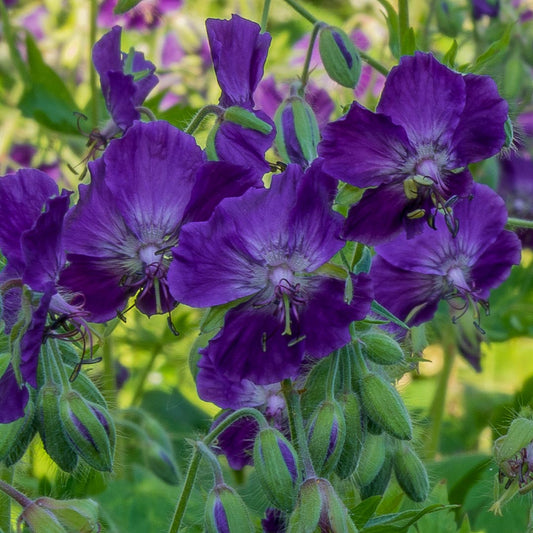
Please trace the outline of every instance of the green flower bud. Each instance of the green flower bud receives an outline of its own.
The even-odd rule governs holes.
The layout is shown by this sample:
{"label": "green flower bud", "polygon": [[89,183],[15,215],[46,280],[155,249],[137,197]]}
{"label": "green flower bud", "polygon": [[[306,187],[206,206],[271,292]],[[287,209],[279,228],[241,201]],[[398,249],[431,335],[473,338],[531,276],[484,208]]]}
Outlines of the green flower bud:
{"label": "green flower bud", "polygon": [[68,438],[60,421],[60,414],[59,399],[61,391],[58,385],[52,382],[47,381],[40,389],[37,400],[37,419],[39,432],[45,449],[48,454],[57,465],[63,470],[67,472],[71,472],[76,468],[78,461],[78,457]]}
{"label": "green flower bud", "polygon": [[385,435],[375,435],[368,432],[362,445],[362,447],[355,473],[356,480],[361,487],[369,485],[376,477],[380,471],[385,461],[386,451],[386,446]]}
{"label": "green flower bud", "polygon": [[364,432],[361,417],[361,411],[358,397],[353,393],[345,393],[339,399],[339,403],[343,412],[346,425],[346,437],[344,443],[338,462],[335,468],[337,475],[342,479],[346,479],[355,471],[361,450],[364,437]]}
{"label": "green flower bud", "polygon": [[239,106],[233,106],[226,109],[223,116],[223,120],[237,124],[244,128],[256,131],[266,135],[270,134],[272,131],[272,125],[259,118],[251,111]]}
{"label": "green flower bud", "polygon": [[399,394],[391,384],[379,375],[370,371],[369,373],[361,378],[359,391],[362,403],[363,410],[370,419],[381,427],[389,434],[401,440],[410,440],[412,437],[412,427],[410,418],[406,408]]}
{"label": "green flower bud", "polygon": [[520,417],[513,420],[506,435],[496,440],[494,444],[494,453],[495,457],[498,462],[504,461],[513,457],[523,448],[533,441],[533,420],[524,417]]}
{"label": "green flower bud", "polygon": [[326,400],[319,405],[313,416],[309,425],[308,437],[309,445],[309,450],[315,471],[321,475],[326,475],[333,471],[341,455],[346,437],[346,424],[341,406],[336,400]]}
{"label": "green flower bud", "polygon": [[283,161],[287,163],[295,163],[306,168],[317,156],[317,147],[320,137],[318,125],[314,111],[301,96],[294,95],[284,100],[278,109],[274,118],[276,129],[275,145]]}
{"label": "green flower bud", "polygon": [[329,531],[337,533],[357,533],[357,529],[350,517],[345,506],[327,479],[314,477],[306,480],[301,486],[296,507],[289,520],[287,533],[314,533],[318,531]]}
{"label": "green flower bud", "polygon": [[325,26],[320,30],[319,39],[319,52],[326,71],[331,79],[345,87],[351,88],[355,88],[359,80],[361,69],[361,60],[358,52],[353,43],[343,30],[339,28],[331,26]]}
{"label": "green flower bud", "polygon": [[171,454],[157,442],[153,440],[147,440],[144,447],[146,466],[158,477],[165,482],[171,485],[177,485],[180,481],[178,468]]}
{"label": "green flower bud", "polygon": [[36,407],[31,397],[25,408],[25,415],[17,420],[7,424],[0,424],[0,460],[8,467],[12,466],[21,459],[32,440],[37,430],[36,415]]}
{"label": "green flower bud", "polygon": [[291,443],[277,430],[273,428],[265,428],[258,433],[255,441],[253,454],[255,470],[266,494],[275,507],[285,511],[290,511],[294,506],[298,490],[301,480],[301,476],[298,467],[298,456]]}
{"label": "green flower bud", "polygon": [[389,453],[386,453],[383,463],[377,474],[369,484],[360,487],[360,493],[362,500],[373,496],[383,495],[386,490],[390,480],[392,472],[392,461]]}
{"label": "green flower bud", "polygon": [[212,489],[207,498],[205,514],[205,524],[207,533],[252,533],[255,531],[250,518],[247,507],[235,490],[224,484],[219,484]]}
{"label": "green flower bud", "polygon": [[115,430],[113,422],[106,410],[100,406],[87,401],[75,391],[63,392],[60,398],[60,420],[63,424],[67,435],[78,455],[82,457],[88,464],[97,470],[104,471],[111,471],[113,459],[115,440]]}
{"label": "green flower bud", "polygon": [[398,363],[402,361],[404,357],[404,354],[399,344],[389,336],[377,333],[370,333],[364,335],[360,338],[362,351],[370,360],[380,365],[390,365]]}
{"label": "green flower bud", "polygon": [[90,499],[82,499],[58,500],[46,497],[41,497],[34,502],[41,507],[50,511],[68,532],[85,533],[97,533],[101,530],[98,521],[98,516],[99,512],[97,503]]}
{"label": "green flower bud", "polygon": [[56,517],[47,509],[40,506],[37,502],[33,502],[26,506],[17,521],[18,526],[23,522],[27,525],[32,533],[68,533],[66,529],[61,525]]}
{"label": "green flower bud", "polygon": [[422,502],[427,499],[429,492],[429,483],[426,470],[422,462],[408,443],[400,442],[393,456],[393,465],[396,478],[399,484],[402,489],[410,499],[416,502]]}

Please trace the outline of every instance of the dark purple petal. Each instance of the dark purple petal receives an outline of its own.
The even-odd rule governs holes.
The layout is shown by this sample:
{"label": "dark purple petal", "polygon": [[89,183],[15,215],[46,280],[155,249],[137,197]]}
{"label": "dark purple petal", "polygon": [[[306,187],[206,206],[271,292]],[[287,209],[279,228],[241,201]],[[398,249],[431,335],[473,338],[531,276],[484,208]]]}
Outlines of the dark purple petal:
{"label": "dark purple petal", "polygon": [[286,531],[286,526],[284,516],[282,512],[278,509],[272,508],[267,508],[265,512],[265,518],[261,520],[261,524],[263,533],[282,533]]}
{"label": "dark purple petal", "polygon": [[449,145],[454,132],[458,125],[465,103],[465,82],[462,75],[451,70],[436,60],[431,54],[416,52],[414,56],[402,56],[399,65],[391,70],[387,78],[377,110],[390,117],[394,123],[403,127],[410,141],[417,146],[429,144],[443,147]]}
{"label": "dark purple petal", "polygon": [[220,105],[224,107],[238,105],[252,109],[254,104],[253,94],[263,74],[263,69],[272,37],[266,33],[260,33],[260,25],[234,14],[230,20],[207,19],[206,26],[214,66],[218,82],[222,90]]}
{"label": "dark purple petal", "polygon": [[214,522],[216,525],[217,533],[231,533],[229,526],[228,521],[224,507],[222,503],[218,497],[215,502],[213,511],[214,515]]}
{"label": "dark purple petal", "polygon": [[100,76],[103,92],[106,93],[108,84],[107,76],[107,72],[112,71],[122,71],[123,65],[120,46],[121,42],[121,28],[115,25],[110,31],[103,36],[94,44],[92,52],[92,57],[95,68]]}
{"label": "dark purple petal", "polygon": [[354,101],[347,115],[325,127],[322,132],[323,140],[318,146],[318,154],[325,158],[324,171],[339,179],[360,187],[376,186],[390,181],[400,176],[402,167],[409,155],[414,153],[414,149],[411,145],[403,128],[392,123],[391,119],[384,115],[373,113]]}
{"label": "dark purple petal", "polygon": [[320,130],[321,129],[328,124],[331,115],[335,109],[335,105],[328,92],[311,82],[306,85],[305,99],[314,111],[318,124]]}
{"label": "dark purple petal", "polygon": [[0,424],[6,424],[14,421],[24,416],[24,410],[29,398],[29,393],[26,386],[19,387],[11,364],[9,364],[5,372],[0,378]]}
{"label": "dark purple petal", "polygon": [[298,478],[298,469],[297,465],[295,461],[295,457],[292,452],[284,441],[278,438],[277,443],[279,448],[283,459],[286,465],[292,479],[292,482],[295,483]]}
{"label": "dark purple petal", "polygon": [[25,263],[20,243],[20,238],[23,232],[30,229],[38,218],[47,199],[58,194],[57,185],[49,176],[38,170],[32,169],[22,169],[13,174],[7,175],[0,179],[0,211],[2,215],[2,224],[0,224],[0,249],[8,261],[12,269],[22,272]]}
{"label": "dark purple petal", "polygon": [[107,73],[108,87],[104,94],[107,108],[114,122],[120,129],[125,130],[131,126],[135,120],[140,120],[140,114],[133,103],[136,91],[133,76],[125,74],[119,71],[112,71]]}
{"label": "dark purple petal", "polygon": [[270,75],[259,83],[254,96],[257,107],[264,112],[271,118],[273,119],[278,108],[286,95],[281,93],[278,89],[274,77]]}
{"label": "dark purple petal", "polygon": [[[168,291],[165,280],[162,280],[158,282],[160,287],[157,290],[153,284],[148,287],[143,288],[142,292],[136,297],[136,307],[142,312],[148,316],[151,316],[157,313],[169,313],[177,304],[176,300],[172,297]],[[156,295],[158,290],[159,294]]]}
{"label": "dark purple petal", "polygon": [[36,153],[38,149],[34,146],[29,144],[16,144],[12,146],[9,154],[10,158],[17,163],[22,167],[30,167],[33,157]]}
{"label": "dark purple petal", "polygon": [[462,166],[488,158],[498,153],[502,148],[506,139],[504,126],[508,116],[508,104],[499,94],[496,84],[493,79],[487,76],[469,74],[463,77],[466,89],[466,101],[462,115],[452,140],[453,159],[456,167]]}

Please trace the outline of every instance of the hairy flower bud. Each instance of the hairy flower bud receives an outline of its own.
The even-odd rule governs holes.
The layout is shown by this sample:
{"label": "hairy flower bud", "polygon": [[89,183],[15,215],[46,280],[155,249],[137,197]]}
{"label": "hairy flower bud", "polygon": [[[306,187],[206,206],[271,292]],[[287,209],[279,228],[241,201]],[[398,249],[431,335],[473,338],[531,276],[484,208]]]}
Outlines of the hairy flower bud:
{"label": "hairy flower bud", "polygon": [[262,486],[270,500],[277,508],[289,512],[294,506],[301,477],[298,468],[298,456],[290,442],[277,430],[273,428],[267,428],[260,431],[255,440],[253,456],[255,469]]}
{"label": "hairy flower bud", "polygon": [[266,135],[272,132],[272,125],[262,120],[251,111],[239,106],[233,106],[226,109],[223,116],[223,120],[237,124],[247,129],[257,131]]}
{"label": "hairy flower bud", "polygon": [[319,405],[314,414],[309,425],[308,437],[309,445],[309,450],[313,464],[319,475],[326,475],[334,469],[342,452],[346,436],[346,424],[341,406],[336,400],[326,400]]}
{"label": "hairy flower bud", "polygon": [[235,532],[244,533],[253,533],[254,529],[246,506],[235,490],[224,484],[219,484],[212,489],[207,498],[205,513],[205,524],[207,533],[231,533]]}
{"label": "hairy flower bud", "polygon": [[360,493],[362,500],[377,495],[383,495],[385,492],[389,483],[392,473],[392,464],[391,457],[387,449],[386,451],[385,458],[381,467],[376,475],[369,484],[360,486]]}
{"label": "hairy flower bud", "polygon": [[398,363],[403,360],[404,356],[403,352],[399,344],[393,339],[390,336],[378,333],[369,333],[360,337],[362,351],[369,359],[378,364],[383,365],[390,365]]}
{"label": "hairy flower bud", "polygon": [[62,526],[52,512],[41,506],[37,502],[33,502],[26,506],[18,519],[18,524],[24,522],[29,528],[32,533],[68,533],[66,529]]}
{"label": "hairy flower bud", "polygon": [[97,470],[104,471],[111,471],[113,459],[115,440],[115,430],[113,422],[107,411],[100,406],[86,401],[75,391],[69,391],[62,394],[60,401],[60,420],[63,424],[67,435],[77,453],[91,466]]}
{"label": "hairy flower bud", "polygon": [[98,521],[98,505],[93,499],[84,499],[58,500],[46,497],[36,499],[35,504],[50,511],[67,531],[79,533],[97,533],[101,530]]}
{"label": "hairy flower bud", "polygon": [[346,424],[346,438],[337,464],[335,470],[341,479],[346,479],[353,473],[357,465],[364,438],[364,433],[361,421],[361,410],[358,397],[353,393],[345,393],[339,399],[339,403],[343,411]]}
{"label": "hairy flower bud", "polygon": [[339,28],[331,26],[326,26],[320,30],[319,39],[319,52],[326,71],[331,79],[343,86],[350,88],[355,88],[359,80],[361,72],[361,60],[358,52],[353,43],[343,30]]}
{"label": "hairy flower bud", "polygon": [[314,477],[306,480],[301,486],[296,507],[289,520],[287,533],[303,533],[319,531],[331,531],[337,533],[357,533],[357,529],[350,517],[348,511],[328,480]]}
{"label": "hairy flower bud", "polygon": [[386,454],[386,449],[385,434],[376,435],[371,433],[367,433],[364,440],[358,462],[355,474],[356,480],[361,487],[369,485],[373,481],[380,471],[384,463]]}
{"label": "hairy flower bud", "polygon": [[400,442],[393,456],[393,465],[396,478],[399,484],[402,489],[410,499],[416,502],[422,502],[428,497],[429,491],[429,483],[426,470],[422,462],[407,442]]}
{"label": "hairy flower bud", "polygon": [[359,391],[364,411],[369,418],[375,423],[382,427],[386,432],[401,440],[410,440],[412,437],[412,427],[410,418],[406,408],[400,396],[394,387],[387,381],[379,375],[370,371],[369,373],[361,378]]}
{"label": "hairy flower bud", "polygon": [[145,444],[144,448],[146,464],[149,469],[158,477],[165,482],[171,485],[178,485],[180,480],[178,468],[173,458],[164,447],[154,440],[149,439]]}
{"label": "hairy flower bud", "polygon": [[286,99],[279,107],[274,118],[276,129],[275,145],[283,161],[287,163],[295,163],[305,168],[317,157],[317,146],[320,139],[320,135],[317,120],[314,112],[304,99],[297,95],[293,95]]}
{"label": "hairy flower bud", "polygon": [[0,424],[0,460],[8,467],[18,462],[25,452],[37,430],[36,417],[36,410],[34,402],[30,399],[25,408],[25,416],[7,424]]}
{"label": "hairy flower bud", "polygon": [[494,444],[494,454],[497,461],[504,461],[515,456],[523,448],[533,441],[533,420],[524,417],[520,417],[513,420],[506,435],[496,440]]}

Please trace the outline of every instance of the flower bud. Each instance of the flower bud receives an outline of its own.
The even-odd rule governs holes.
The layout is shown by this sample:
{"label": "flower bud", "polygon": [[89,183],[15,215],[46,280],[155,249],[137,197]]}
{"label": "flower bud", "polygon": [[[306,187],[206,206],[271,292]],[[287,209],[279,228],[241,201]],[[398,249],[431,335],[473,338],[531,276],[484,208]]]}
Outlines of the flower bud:
{"label": "flower bud", "polygon": [[207,498],[205,514],[206,533],[253,533],[254,529],[246,506],[235,490],[224,484],[219,484],[212,489]]}
{"label": "flower bud", "polygon": [[56,517],[47,509],[42,507],[36,502],[32,502],[27,506],[26,506],[18,519],[18,524],[24,522],[29,528],[32,533],[67,533],[67,530],[61,525]]}
{"label": "flower bud", "polygon": [[289,441],[277,430],[273,428],[267,428],[260,431],[255,440],[253,456],[255,469],[262,486],[271,502],[278,508],[285,511],[290,511],[294,506],[301,478],[298,468],[298,455]]}
{"label": "flower bud", "polygon": [[163,447],[157,442],[151,439],[146,442],[144,447],[146,466],[158,477],[165,482],[171,485],[176,485],[180,482],[178,468],[174,460],[164,447]]}
{"label": "flower bud", "polygon": [[57,519],[66,530],[78,533],[97,533],[101,530],[98,521],[98,516],[99,512],[98,505],[93,499],[84,499],[58,500],[46,497],[41,497],[34,502],[41,507],[50,511]]}
{"label": "flower bud", "polygon": [[237,124],[246,129],[254,130],[266,135],[270,134],[272,131],[272,125],[262,120],[251,111],[239,106],[233,106],[226,109],[223,116],[223,120]]}
{"label": "flower bud", "polygon": [[62,394],[60,401],[60,420],[63,424],[67,435],[77,453],[91,466],[97,470],[104,471],[111,471],[113,459],[115,440],[115,430],[113,422],[107,411],[100,406],[86,401],[75,391],[69,391]]}
{"label": "flower bud", "polygon": [[342,452],[346,436],[346,424],[341,406],[336,400],[326,400],[321,403],[315,412],[309,425],[308,439],[309,443],[309,450],[314,468],[319,475],[327,475],[334,469]]}
{"label": "flower bud", "polygon": [[520,417],[513,420],[506,435],[496,440],[494,444],[494,454],[497,461],[504,461],[513,457],[523,448],[533,441],[533,420],[524,417]]}
{"label": "flower bud", "polygon": [[8,467],[12,466],[21,459],[33,438],[37,430],[35,405],[31,398],[30,398],[25,408],[25,416],[7,424],[0,424],[0,460]]}
{"label": "flower bud", "polygon": [[380,365],[390,365],[398,363],[402,361],[404,357],[404,354],[399,344],[393,339],[390,336],[377,333],[371,333],[363,335],[360,339],[362,351],[370,360]]}
{"label": "flower bud", "polygon": [[373,481],[380,471],[385,461],[386,449],[385,435],[375,435],[371,433],[367,433],[363,442],[355,474],[357,482],[361,487],[369,485]]}
{"label": "flower bud", "polygon": [[423,502],[428,497],[429,491],[429,483],[426,470],[422,462],[408,443],[400,442],[393,456],[393,465],[396,478],[399,484],[402,489],[410,499],[416,502]]}
{"label": "flower bud", "polygon": [[361,421],[361,411],[358,397],[353,393],[348,393],[343,395],[339,399],[339,403],[343,412],[346,425],[346,437],[344,443],[335,471],[341,479],[346,479],[353,473],[357,465],[362,446],[364,435],[363,427]]}
{"label": "flower bud", "polygon": [[361,60],[358,52],[353,43],[343,30],[339,28],[331,26],[326,26],[320,30],[319,41],[319,52],[326,71],[331,79],[343,86],[354,89],[358,82],[361,72]]}
{"label": "flower bud", "polygon": [[304,99],[295,95],[286,99],[279,107],[274,118],[276,129],[275,145],[283,161],[287,163],[295,163],[305,168],[317,157],[317,146],[320,139],[320,135],[318,125],[314,111]]}
{"label": "flower bud", "polygon": [[40,389],[37,400],[37,419],[39,431],[44,448],[53,461],[63,470],[67,472],[72,472],[78,464],[78,457],[69,440],[60,421],[60,414],[59,399],[61,391],[58,385],[53,382],[47,381]]}
{"label": "flower bud", "polygon": [[361,378],[359,391],[364,411],[368,417],[375,423],[382,427],[387,433],[401,440],[410,440],[412,437],[412,427],[410,418],[406,408],[400,396],[394,387],[387,381],[379,375],[370,371],[369,373]]}
{"label": "flower bud", "polygon": [[368,485],[360,486],[360,493],[362,500],[373,496],[383,495],[386,490],[391,478],[392,470],[392,461],[389,453],[385,453],[385,458],[381,467],[377,474]]}
{"label": "flower bud", "polygon": [[301,486],[296,507],[289,520],[287,533],[303,533],[319,531],[331,531],[337,533],[357,533],[357,529],[350,517],[346,508],[327,479],[314,477],[306,480]]}

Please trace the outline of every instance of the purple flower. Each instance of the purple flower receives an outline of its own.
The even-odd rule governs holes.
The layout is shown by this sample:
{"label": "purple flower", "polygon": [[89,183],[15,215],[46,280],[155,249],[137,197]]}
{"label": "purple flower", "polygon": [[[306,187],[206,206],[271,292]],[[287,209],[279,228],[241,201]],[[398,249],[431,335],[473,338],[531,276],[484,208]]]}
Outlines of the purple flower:
{"label": "purple flower", "polygon": [[162,17],[165,13],[178,9],[182,6],[183,0],[143,0],[136,6],[122,15],[115,15],[113,11],[118,0],[104,0],[99,8],[98,21],[98,25],[108,27],[121,21],[126,29],[133,29],[137,30],[152,29],[159,25]]}
{"label": "purple flower", "polygon": [[217,159],[225,161],[230,161],[240,165],[255,168],[260,176],[269,171],[269,167],[264,158],[265,153],[271,146],[275,136],[275,129],[273,123],[265,113],[253,110],[254,106],[253,94],[263,74],[263,70],[272,37],[266,33],[260,33],[260,25],[233,14],[231,20],[207,19],[206,24],[208,39],[217,80],[222,90],[219,105],[226,110],[235,106],[243,108],[251,113],[264,124],[266,133],[222,117],[215,127],[213,143]]}
{"label": "purple flower", "polygon": [[166,277],[170,260],[169,249],[177,243],[181,225],[189,220],[203,220],[209,217],[214,207],[222,197],[241,193],[252,185],[258,185],[257,178],[241,168],[225,163],[206,163],[202,151],[193,138],[163,121],[148,123],[136,122],[122,138],[113,140],[99,160],[89,163],[92,180],[91,185],[80,185],[80,201],[67,216],[64,240],[70,265],[61,275],[61,284],[73,291],[82,293],[92,321],[103,322],[115,317],[125,306],[129,297],[137,293],[136,306],[147,315],[168,312],[174,308],[176,301],[168,291]]}
{"label": "purple flower", "polygon": [[471,74],[463,75],[453,71],[441,64],[430,54],[418,52],[413,56],[403,56],[398,67],[392,69],[387,79],[376,114],[354,102],[348,114],[325,128],[317,151],[324,159],[324,171],[359,188],[373,187],[364,192],[361,200],[350,210],[344,231],[347,238],[373,245],[388,241],[405,229],[409,238],[422,231],[424,219],[433,227],[437,209],[445,210],[449,213],[444,220],[454,234],[458,229],[450,208],[457,197],[465,197],[471,192],[473,181],[467,165],[498,153],[505,141],[504,124],[507,118],[507,104],[498,94],[496,85],[491,78]]}
{"label": "purple flower", "polygon": [[291,164],[285,173],[274,177],[271,188],[249,190],[241,198],[225,199],[216,209],[209,221],[189,224],[182,229],[179,246],[173,250],[174,259],[169,270],[169,287],[175,298],[191,306],[206,307],[224,304],[242,298],[247,299],[226,313],[224,326],[201,353],[219,373],[234,382],[247,379],[256,384],[274,383],[297,374],[305,354],[323,357],[350,341],[349,324],[366,316],[372,299],[372,287],[367,275],[353,276],[354,295],[350,305],[344,302],[344,281],[317,272],[344,244],[339,236],[343,217],[331,211],[331,201],[336,189],[333,181],[322,173],[318,159],[304,175],[299,167]]}
{"label": "purple flower", "polygon": [[[376,300],[402,320],[408,320],[408,325],[418,325],[432,318],[441,299],[448,300],[452,310],[452,318],[456,320],[468,311],[472,312],[475,324],[479,327],[480,314],[479,307],[488,310],[488,299],[490,290],[498,286],[508,277],[512,265],[520,262],[520,242],[515,234],[504,229],[507,219],[507,213],[502,199],[487,186],[476,184],[473,189],[473,197],[458,201],[454,209],[461,226],[460,230],[454,238],[441,222],[434,231],[426,227],[421,234],[409,240],[403,235],[394,240],[376,247],[376,253],[370,273],[375,285]],[[437,218],[442,219],[444,215],[437,213]]]}
{"label": "purple flower", "polygon": [[120,51],[121,31],[120,26],[115,26],[96,43],[93,48],[93,63],[99,75],[106,106],[114,122],[105,133],[106,138],[110,138],[121,130],[124,131],[140,118],[140,114],[137,108],[142,105],[147,96],[157,83],[159,79],[154,75],[155,67],[150,61],[145,60],[143,53],[131,51],[127,54]]}
{"label": "purple flower", "polygon": [[497,17],[499,14],[500,4],[499,0],[471,0],[472,6],[472,10],[473,18],[477,20],[481,18],[483,15],[487,15],[492,18]]}
{"label": "purple flower", "polygon": [[[501,169],[499,185],[498,191],[505,201],[508,210],[511,216],[531,220],[533,217],[533,161],[528,153],[512,154],[509,158],[501,160],[500,165]],[[517,233],[524,247],[533,248],[533,229],[518,228]]]}
{"label": "purple flower", "polygon": [[68,209],[70,192],[64,191],[60,196],[55,181],[39,170],[23,169],[0,179],[0,209],[4,219],[0,227],[0,248],[7,261],[6,267],[0,274],[0,286],[3,302],[1,319],[5,322],[5,333],[10,333],[15,324],[19,324],[20,359],[10,364],[0,380],[0,423],[10,422],[24,415],[24,408],[28,400],[27,384],[37,388],[36,372],[41,345],[52,332],[47,332],[47,320],[49,312],[55,317],[62,316],[83,324],[84,311],[70,304],[71,298],[58,287],[57,279],[65,261],[61,245],[63,218]]}

